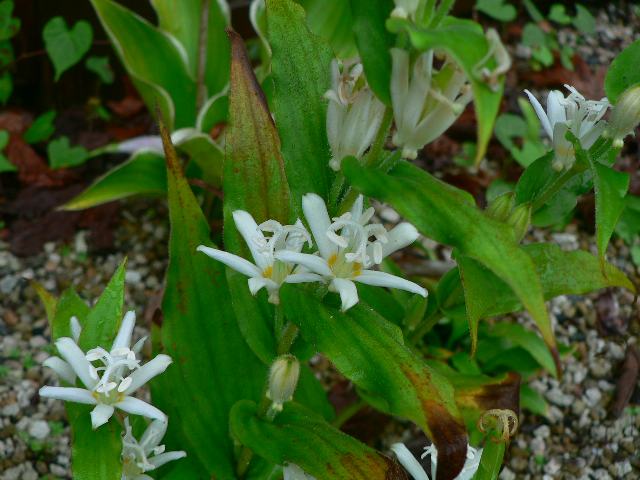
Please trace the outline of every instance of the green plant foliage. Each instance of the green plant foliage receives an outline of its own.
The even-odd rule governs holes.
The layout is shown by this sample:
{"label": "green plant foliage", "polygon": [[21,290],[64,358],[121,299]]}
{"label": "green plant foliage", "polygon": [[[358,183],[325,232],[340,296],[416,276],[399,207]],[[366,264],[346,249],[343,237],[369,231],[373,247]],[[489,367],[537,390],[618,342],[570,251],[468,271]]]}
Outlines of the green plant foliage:
{"label": "green plant foliage", "polygon": [[77,166],[83,164],[89,157],[89,152],[81,146],[71,147],[68,137],[62,136],[50,142],[47,146],[47,150],[49,162],[52,169],[64,168]]}
{"label": "green plant foliage", "polygon": [[596,24],[596,20],[586,7],[580,4],[576,4],[576,15],[572,21],[573,25],[583,34],[590,34],[595,32]]}
{"label": "green plant foliage", "polygon": [[153,332],[156,342],[156,347],[176,360],[172,367],[152,384],[153,401],[173,419],[168,436],[168,443],[183,449],[211,475],[221,478],[234,478],[235,465],[232,440],[229,434],[229,412],[233,404],[240,399],[259,399],[266,375],[266,368],[247,346],[240,332],[229,300],[229,293],[223,264],[197,257],[196,246],[209,243],[209,227],[183,174],[176,154],[171,144],[166,129],[161,128],[167,161],[168,192],[171,232],[162,325]]}
{"label": "green plant foliage", "polygon": [[21,23],[20,19],[12,17],[14,6],[13,0],[2,0],[0,3],[0,41],[5,41],[16,35],[20,29]]}
{"label": "green plant foliage", "polygon": [[615,104],[622,93],[629,88],[640,83],[640,69],[636,68],[640,61],[640,40],[637,40],[622,51],[613,61],[607,72],[604,85],[606,94],[609,101]]}
{"label": "green plant foliage", "polygon": [[[4,154],[0,153],[0,173],[7,172],[17,171],[17,167],[12,163],[9,160]],[[6,147],[9,141],[10,136],[8,131],[4,130],[0,130],[0,152],[2,152]]]}
{"label": "green plant foliage", "polygon": [[418,424],[442,450],[441,464],[439,471],[443,478],[455,478],[466,458],[467,435],[460,415],[454,402],[453,389],[448,381],[430,368],[403,343],[401,332],[392,324],[361,303],[346,313],[322,304],[310,294],[296,287],[285,285],[281,290],[282,304],[286,318],[298,325],[305,340],[314,345],[331,360],[338,370],[357,385],[377,407],[384,411],[410,419]]}
{"label": "green plant foliage", "polygon": [[353,28],[355,39],[369,85],[378,98],[389,107],[391,103],[390,84],[392,66],[389,51],[394,45],[394,37],[386,28],[386,21],[394,6],[393,0],[351,0],[351,7],[353,19]]}
{"label": "green plant foliage", "polygon": [[55,80],[57,81],[64,72],[79,62],[88,51],[91,46],[93,37],[93,31],[90,24],[84,20],[78,21],[70,30],[64,18],[60,17],[53,17],[48,21],[43,30],[43,38],[46,50],[55,68]]}
{"label": "green plant foliage", "polygon": [[307,29],[304,10],[292,0],[266,0],[269,41],[272,49],[272,74],[274,86],[273,104],[276,123],[282,144],[282,153],[291,190],[291,196],[295,212],[301,212],[301,196],[312,191],[327,199],[332,173],[327,167],[330,157],[329,147],[326,134],[326,102],[322,96],[330,87],[330,64],[332,57],[331,49]]}
{"label": "green plant foliage", "polygon": [[244,444],[249,446],[259,454],[274,463],[282,465],[288,462],[302,467],[306,473],[320,479],[328,480],[357,479],[366,480],[407,479],[406,474],[399,465],[389,458],[329,425],[318,415],[295,403],[287,403],[281,414],[272,422],[257,417],[257,404],[247,401],[241,401],[234,406],[231,416],[231,427],[234,435]]}
{"label": "green plant foliage", "polygon": [[553,4],[549,12],[548,18],[552,21],[558,23],[562,25],[567,25],[571,23],[572,19],[567,13],[564,5],[560,4]]}
{"label": "green plant foliage", "polygon": [[113,83],[114,79],[114,74],[110,66],[108,57],[104,56],[89,56],[85,63],[86,68],[96,74],[104,84],[109,84]]}
{"label": "green plant foliage", "polygon": [[297,0],[304,8],[306,12],[307,22],[311,31],[327,42],[332,48],[336,57],[343,59],[348,59],[357,55],[353,31],[353,20],[349,1],[339,0]]}
{"label": "green plant foliage", "polygon": [[439,48],[448,52],[456,61],[464,71],[472,85],[475,110],[478,126],[478,132],[476,162],[480,161],[484,156],[487,146],[492,135],[493,128],[498,112],[504,86],[504,75],[497,79],[495,87],[489,86],[477,73],[481,67],[494,68],[494,59],[487,60],[489,45],[479,25],[471,22],[453,19],[447,21],[437,28],[429,29],[422,29],[405,20],[391,18],[387,23],[388,27],[395,32],[406,30],[414,47],[421,51],[434,48]]}
{"label": "green plant foliage", "polygon": [[506,22],[514,20],[517,13],[515,7],[504,0],[477,0],[475,7],[477,10],[499,21]]}
{"label": "green plant foliage", "polygon": [[506,444],[502,442],[495,442],[490,439],[488,439],[483,449],[479,467],[474,477],[474,480],[496,480],[500,472],[506,448]]}
{"label": "green plant foliage", "polygon": [[517,245],[512,227],[489,219],[477,208],[467,194],[436,179],[423,170],[407,163],[399,163],[394,170],[387,174],[360,167],[357,163],[347,159],[344,169],[348,179],[365,193],[387,202],[412,223],[425,235],[439,242],[453,246],[458,254],[472,258],[481,263],[505,281],[527,308],[552,352],[557,355],[554,336],[544,302],[542,286],[531,258]]}
{"label": "green plant foliage", "polygon": [[23,138],[28,144],[33,144],[47,140],[55,131],[55,127],[54,122],[57,114],[53,109],[38,116],[24,133]]}

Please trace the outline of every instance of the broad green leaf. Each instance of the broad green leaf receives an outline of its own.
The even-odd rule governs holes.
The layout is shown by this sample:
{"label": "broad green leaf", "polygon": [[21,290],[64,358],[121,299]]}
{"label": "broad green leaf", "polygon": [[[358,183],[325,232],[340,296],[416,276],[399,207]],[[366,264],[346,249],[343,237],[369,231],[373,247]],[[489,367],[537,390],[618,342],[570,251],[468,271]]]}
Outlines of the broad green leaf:
{"label": "broad green leaf", "polygon": [[522,409],[530,411],[531,413],[545,417],[549,417],[549,407],[547,402],[543,396],[528,385],[525,384],[520,387],[520,404]]}
{"label": "broad green leaf", "polygon": [[633,244],[635,239],[640,233],[640,197],[630,194],[625,197],[625,208],[617,224],[614,232],[628,244]]}
{"label": "broad green leaf", "polygon": [[272,49],[272,74],[274,85],[274,104],[276,124],[280,135],[285,166],[295,212],[300,212],[302,195],[313,192],[327,198],[332,175],[328,165],[330,155],[326,132],[326,102],[323,96],[330,87],[330,65],[332,54],[329,47],[308,30],[306,23],[304,9],[291,0],[266,0],[269,41]]}
{"label": "broad green leaf", "polygon": [[86,21],[80,19],[70,30],[63,17],[58,16],[50,19],[45,25],[42,33],[46,51],[54,65],[55,71],[55,82],[59,79],[62,73],[67,70],[80,61],[91,46],[93,36],[93,32],[90,24]]}
{"label": "broad green leaf", "polygon": [[[311,31],[328,43],[332,48],[337,58],[344,59],[352,58],[357,55],[353,31],[353,20],[349,1],[341,0],[297,0],[304,8],[306,12],[307,22]],[[373,4],[371,11],[373,13]]]}
{"label": "broad green leaf", "polygon": [[51,110],[38,116],[33,122],[24,134],[23,137],[27,143],[32,144],[47,140],[55,131],[55,127],[54,122],[57,114],[55,110]]}
{"label": "broad green leaf", "polygon": [[528,330],[522,325],[515,323],[502,322],[491,327],[491,335],[506,339],[511,343],[524,349],[544,368],[551,373],[555,371],[554,359],[546,348],[543,341],[533,332]]}
{"label": "broad green leaf", "polygon": [[0,2],[0,41],[7,40],[16,35],[20,29],[21,23],[20,19],[12,17],[14,6],[14,2],[11,0],[4,0]]}
{"label": "broad green leaf", "polygon": [[439,180],[417,167],[405,162],[400,163],[388,174],[362,167],[348,158],[343,164],[345,175],[352,185],[369,195],[389,203],[423,234],[439,242],[455,247],[459,253],[477,260],[505,281],[525,306],[536,323],[552,353],[557,354],[553,330],[544,302],[542,286],[530,257],[517,244],[512,227],[487,218],[461,191]]}
{"label": "broad green leaf", "polygon": [[89,157],[89,152],[84,148],[80,146],[71,147],[68,137],[62,136],[50,142],[47,146],[47,150],[49,162],[52,169],[64,168],[77,166],[83,164]]}
{"label": "broad green leaf", "polygon": [[31,286],[33,287],[45,308],[45,311],[50,323],[52,323],[55,316],[58,300],[39,283],[35,281],[31,281]]}
{"label": "broad green leaf", "polygon": [[494,86],[488,85],[480,76],[479,72],[485,67],[490,70],[495,67],[493,58],[487,59],[489,51],[489,44],[479,25],[466,21],[449,21],[446,25],[433,29],[423,29],[408,21],[392,18],[387,23],[392,31],[406,30],[414,47],[421,51],[435,48],[444,50],[449,53],[464,71],[472,86],[476,117],[478,125],[476,163],[480,161],[484,156],[493,131],[493,127],[497,116],[504,87],[504,76],[503,74]]}
{"label": "broad green leaf", "polygon": [[0,101],[4,106],[10,97],[13,90],[13,83],[11,74],[8,72],[4,72],[0,77]]}
{"label": "broad green leaf", "polygon": [[605,80],[605,91],[609,101],[615,104],[622,93],[630,87],[640,83],[640,71],[637,67],[640,62],[640,39],[635,41],[627,47],[614,59],[609,68]]}
{"label": "broad green leaf", "polygon": [[[525,170],[519,179],[515,189],[515,204],[518,205],[529,202],[533,204],[542,202],[538,199],[544,199],[543,195],[555,185],[560,184],[559,180],[563,174],[553,169],[552,164],[554,157],[554,152],[549,152],[544,156],[537,159],[528,167]],[[549,196],[546,200],[550,200]]]}
{"label": "broad green leaf", "polygon": [[502,0],[477,0],[475,7],[477,10],[497,20],[504,22],[513,21],[517,13],[514,6]]}
{"label": "broad green leaf", "polygon": [[90,0],[116,51],[139,91],[150,111],[155,112],[158,103],[164,116],[171,112],[171,128],[191,127],[195,125],[196,111],[196,98],[195,83],[188,70],[187,60],[169,37],[142,18],[112,0]]}
{"label": "broad green leaf", "polygon": [[[79,319],[80,324],[84,326],[86,318],[90,310],[85,301],[81,299],[74,289],[70,288],[63,292],[56,303],[56,308],[52,310],[53,316],[48,316],[51,328],[51,336],[54,341],[61,337],[71,337],[70,318],[74,316]],[[46,312],[49,313],[49,308]]]}
{"label": "broad green leaf", "polygon": [[506,444],[500,441],[495,442],[490,438],[488,438],[484,445],[479,467],[474,476],[474,480],[497,480],[501,469],[506,449]]}
{"label": "broad green leaf", "polygon": [[228,93],[225,91],[210,98],[203,106],[197,116],[196,127],[199,131],[206,133],[210,133],[216,126],[225,124],[228,119],[229,102]]}
{"label": "broad green leaf", "polygon": [[93,56],[88,57],[85,63],[86,68],[96,74],[104,84],[109,84],[113,83],[114,79],[114,74],[109,63],[109,58],[105,56],[95,56],[91,55]]}
{"label": "broad green leaf", "polygon": [[394,7],[393,0],[351,0],[351,7],[353,19],[353,30],[360,57],[362,61],[368,83],[372,90],[381,101],[387,105],[391,105],[390,87],[392,66],[389,51],[394,45],[394,36],[386,28],[386,21]]}
{"label": "broad green leaf", "polygon": [[573,20],[573,24],[581,33],[586,34],[590,34],[595,32],[596,24],[596,20],[587,8],[580,4],[576,4],[576,15]]}
{"label": "broad green leaf", "polygon": [[276,464],[292,463],[299,466],[308,474],[323,480],[384,480],[388,479],[407,480],[406,472],[394,461],[350,436],[341,432],[324,421],[319,415],[293,402],[286,403],[283,410],[272,422],[257,417],[257,405],[249,401],[241,401],[234,406],[231,416],[231,428],[233,433],[243,444],[247,445],[258,454]]}
{"label": "broad green leaf", "polygon": [[[186,53],[189,72],[192,78],[197,78],[197,70],[199,50],[199,41],[203,0],[180,0],[180,7],[176,8],[175,0],[150,0],[158,16],[159,28],[171,35],[181,44]],[[208,0],[209,14],[208,18],[205,67],[205,83],[207,87],[207,98],[221,92],[229,80],[229,45],[225,30],[229,23],[229,11],[225,1]]]}
{"label": "broad green leaf", "polygon": [[164,158],[161,154],[149,151],[141,151],[99,178],[83,192],[68,202],[62,207],[66,210],[81,210],[112,201],[135,195],[165,195],[167,190],[166,170]]}
{"label": "broad green leaf", "polygon": [[432,369],[408,347],[404,345],[400,331],[392,324],[361,303],[345,313],[324,305],[307,292],[290,285],[285,285],[281,290],[282,305],[286,318],[299,326],[303,337],[331,360],[339,371],[370,396],[376,398],[376,406],[390,413],[410,419],[419,425],[429,436],[443,454],[439,470],[439,478],[453,479],[461,469],[465,459],[467,440],[466,431],[455,403],[453,389],[447,380]]}
{"label": "broad green leaf", "polygon": [[548,16],[549,20],[553,21],[562,25],[566,25],[571,23],[571,17],[566,13],[566,9],[564,5],[560,4],[552,4],[551,8]]}
{"label": "broad green leaf", "polygon": [[172,419],[171,423],[174,427],[169,436],[168,449],[184,449],[204,466],[209,474],[222,479],[235,479],[234,445],[229,435],[229,412],[233,404],[240,399],[259,399],[267,373],[266,368],[250,350],[239,331],[231,304],[223,265],[197,252],[196,247],[201,244],[209,244],[209,226],[182,172],[180,163],[165,128],[161,125],[167,163],[169,214],[171,229],[168,266],[163,304],[163,317],[160,327],[154,330],[156,348],[170,355],[174,360],[173,366],[151,384],[154,403]]}
{"label": "broad green leaf", "polygon": [[[9,161],[7,157],[1,153],[0,154],[0,173],[5,172],[13,171],[17,171],[17,167]],[[0,152],[6,148],[10,138],[9,132],[5,130],[0,130]]]}

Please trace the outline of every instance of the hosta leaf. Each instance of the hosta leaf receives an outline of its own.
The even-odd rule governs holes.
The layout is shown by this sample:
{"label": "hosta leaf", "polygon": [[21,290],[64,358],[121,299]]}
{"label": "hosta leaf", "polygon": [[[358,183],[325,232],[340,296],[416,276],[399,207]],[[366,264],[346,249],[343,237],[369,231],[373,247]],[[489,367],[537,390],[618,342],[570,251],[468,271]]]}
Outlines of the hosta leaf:
{"label": "hosta leaf", "polygon": [[70,30],[68,27],[64,18],[58,16],[50,19],[43,28],[42,34],[46,50],[54,65],[55,69],[55,82],[59,79],[62,73],[80,61],[91,46],[93,36],[93,32],[90,24],[84,20],[78,21]]}
{"label": "hosta leaf", "polygon": [[351,0],[351,5],[353,20],[353,29],[357,46],[364,68],[367,80],[372,90],[383,103],[391,105],[390,85],[391,81],[391,58],[389,51],[394,45],[394,35],[387,30],[385,23],[394,7],[393,0]]}
{"label": "hosta leaf", "polygon": [[419,425],[431,438],[438,448],[440,457],[438,478],[452,480],[463,466],[466,455],[467,437],[463,423],[454,401],[453,389],[447,380],[429,367],[402,342],[402,335],[395,326],[362,304],[355,306],[346,313],[324,305],[307,292],[286,284],[281,291],[282,304],[286,318],[298,325],[305,340],[314,345],[333,362],[338,370],[369,395],[378,399],[375,405],[390,413],[410,419]]}
{"label": "hosta leaf", "polygon": [[493,60],[486,61],[486,57],[489,50],[489,44],[480,27],[467,21],[450,21],[435,29],[423,29],[406,20],[390,19],[388,24],[392,31],[407,30],[413,46],[422,51],[435,48],[442,49],[451,55],[464,71],[471,83],[473,94],[476,117],[478,124],[476,162],[480,161],[483,157],[492,134],[500,103],[504,86],[504,76],[502,76],[492,88],[478,75],[482,67],[495,68]]}
{"label": "hosta leaf", "polygon": [[332,175],[328,166],[330,155],[326,131],[326,102],[322,96],[330,87],[330,64],[332,57],[331,49],[310,31],[306,25],[304,9],[291,0],[266,0],[269,39],[272,50],[272,74],[274,86],[274,105],[276,122],[282,143],[282,153],[295,211],[300,213],[302,195],[313,192],[327,198]]}
{"label": "hosta leaf", "polygon": [[[159,28],[172,35],[183,46],[187,56],[190,75],[196,79],[199,49],[198,47],[203,0],[180,0],[180,8],[176,8],[175,0],[150,0],[158,16]],[[224,30],[228,23],[228,7],[225,2],[209,0],[209,12],[207,32],[205,79],[209,97],[221,91],[228,82],[229,74],[229,44]]]}
{"label": "hosta leaf", "polygon": [[83,192],[65,204],[63,209],[70,210],[81,210],[108,202],[125,198],[135,195],[165,195],[167,186],[165,160],[162,154],[149,151],[141,151],[99,178]]}
{"label": "hosta leaf", "polygon": [[196,246],[209,242],[209,227],[184,176],[166,130],[161,127],[167,161],[169,212],[171,227],[168,265],[161,329],[154,331],[157,347],[175,359],[173,365],[161,376],[157,377],[152,385],[153,402],[168,415],[174,428],[170,433],[168,443],[173,449],[184,449],[204,466],[209,474],[222,479],[234,478],[235,462],[228,424],[230,407],[240,399],[260,399],[267,369],[250,350],[241,335],[229,299],[229,294],[223,265],[196,252]]}
{"label": "hosta leaf", "polygon": [[133,77],[134,81],[150,111],[155,112],[157,103],[161,103],[163,116],[168,113],[167,109],[175,109],[175,118],[170,118],[172,128],[177,128],[194,126],[196,115],[196,95],[194,79],[189,75],[186,59],[170,38],[141,17],[115,2],[111,0],[90,0],[115,49],[129,74]]}
{"label": "hosta leaf", "polygon": [[271,422],[257,417],[257,404],[247,401],[240,401],[233,407],[231,418],[232,433],[244,444],[249,446],[258,454],[276,464],[292,463],[299,466],[308,474],[323,480],[382,480],[391,479],[398,480],[409,479],[403,469],[394,461],[326,423],[320,416],[293,402],[286,403],[282,412]]}
{"label": "hosta leaf", "polygon": [[636,68],[640,61],[640,39],[634,42],[627,47],[614,59],[609,68],[605,80],[605,90],[608,100],[615,104],[622,93],[630,87],[640,83],[640,69]]}
{"label": "hosta leaf", "polygon": [[549,317],[544,302],[542,287],[531,258],[516,244],[513,229],[507,225],[489,219],[467,199],[468,197],[459,190],[444,183],[414,165],[402,162],[388,174],[362,167],[357,163],[349,159],[342,166],[346,176],[353,185],[369,195],[391,204],[397,211],[411,222],[425,235],[439,242],[455,247],[460,255],[464,255],[479,261],[507,283],[527,309],[536,323],[553,354],[557,356],[556,344]]}

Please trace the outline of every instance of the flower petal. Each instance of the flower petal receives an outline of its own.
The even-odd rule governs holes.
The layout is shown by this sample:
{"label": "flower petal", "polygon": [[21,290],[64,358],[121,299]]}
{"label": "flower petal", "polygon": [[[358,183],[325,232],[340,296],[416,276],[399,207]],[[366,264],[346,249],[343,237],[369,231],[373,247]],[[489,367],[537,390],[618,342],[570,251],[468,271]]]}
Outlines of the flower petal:
{"label": "flower petal", "polygon": [[130,414],[141,415],[146,417],[160,420],[166,422],[167,418],[164,413],[155,407],[143,401],[131,396],[127,396],[122,400],[114,405],[116,407]]}
{"label": "flower petal", "polygon": [[101,426],[109,421],[115,410],[113,406],[105,404],[98,404],[91,412],[92,427],[94,430]]}
{"label": "flower petal", "polygon": [[396,251],[406,247],[414,242],[418,238],[419,234],[416,228],[411,224],[404,222],[395,227],[387,233],[387,243],[382,244],[382,257],[384,258]]}
{"label": "flower petal", "polygon": [[70,326],[72,334],[72,337],[76,343],[79,341],[79,336],[80,338],[82,328],[77,317],[73,316],[70,319]]}
{"label": "flower petal", "polygon": [[326,234],[331,224],[331,221],[324,200],[316,194],[310,193],[303,196],[302,203],[304,214],[322,257],[326,259],[330,258],[337,250],[336,246],[330,241]]}
{"label": "flower petal", "polygon": [[558,123],[565,123],[567,120],[566,110],[564,104],[565,98],[561,91],[557,90],[553,90],[548,93],[547,102],[547,115],[552,129]]}
{"label": "flower petal", "polygon": [[385,272],[370,270],[363,270],[360,275],[354,278],[355,281],[369,285],[382,287],[395,288],[408,291],[426,297],[428,293],[427,290],[415,283],[400,277],[389,274]]}
{"label": "flower petal", "polygon": [[159,354],[153,359],[134,371],[130,376],[131,382],[127,389],[124,391],[125,395],[129,395],[156,376],[164,372],[168,366],[173,362],[170,356],[163,354]]}
{"label": "flower petal", "polygon": [[135,325],[136,317],[135,311],[127,311],[122,321],[116,337],[112,345],[111,349],[112,351],[119,348],[129,348],[131,343],[131,339],[133,331]]}
{"label": "flower petal", "polygon": [[266,255],[259,250],[259,242],[265,240],[262,232],[253,218],[248,212],[241,210],[237,210],[233,212],[233,217],[236,227],[247,245],[253,257],[256,264],[262,270],[268,267],[271,263]]}
{"label": "flower petal", "polygon": [[335,290],[339,293],[342,301],[341,311],[346,311],[352,307],[357,304],[359,299],[357,289],[355,285],[351,280],[340,278],[334,278],[331,284]]}
{"label": "flower petal", "polygon": [[140,440],[139,444],[144,450],[147,455],[150,452],[159,445],[166,432],[168,423],[160,420],[153,420],[149,426],[148,426]]}
{"label": "flower petal", "polygon": [[48,358],[43,362],[43,366],[50,368],[57,374],[59,378],[70,384],[75,384],[76,374],[68,363],[56,356],[53,356]]}
{"label": "flower petal", "polygon": [[291,274],[286,277],[284,281],[286,283],[303,283],[316,282],[320,282],[324,281],[324,277],[320,275],[313,273],[294,273],[296,274]]}
{"label": "flower petal", "polygon": [[260,268],[243,258],[239,256],[220,250],[200,245],[197,250],[239,272],[250,277],[261,276],[262,272]]}
{"label": "flower petal", "polygon": [[316,255],[286,251],[279,251],[274,255],[276,259],[293,264],[299,264],[320,275],[328,276],[332,276],[333,274],[325,259]]}
{"label": "flower petal", "polygon": [[91,365],[78,345],[69,337],[62,337],[56,341],[56,346],[61,356],[72,368],[83,383],[88,389],[92,389],[97,384],[96,380],[91,377],[90,370]]}
{"label": "flower petal", "polygon": [[168,452],[153,456],[148,459],[149,463],[151,463],[156,468],[157,468],[171,461],[186,457],[186,452],[182,451],[171,451],[173,452]]}
{"label": "flower petal", "polygon": [[411,453],[403,443],[396,443],[391,446],[391,449],[395,454],[400,463],[415,480],[430,480],[420,463]]}
{"label": "flower petal", "polygon": [[68,401],[85,404],[95,405],[97,402],[89,390],[73,387],[58,387],[44,386],[39,389],[39,394],[41,397],[52,398],[65,401]]}
{"label": "flower petal", "polygon": [[547,135],[551,140],[553,137],[553,132],[551,124],[548,117],[539,101],[535,98],[531,92],[525,89],[524,91],[527,95]]}

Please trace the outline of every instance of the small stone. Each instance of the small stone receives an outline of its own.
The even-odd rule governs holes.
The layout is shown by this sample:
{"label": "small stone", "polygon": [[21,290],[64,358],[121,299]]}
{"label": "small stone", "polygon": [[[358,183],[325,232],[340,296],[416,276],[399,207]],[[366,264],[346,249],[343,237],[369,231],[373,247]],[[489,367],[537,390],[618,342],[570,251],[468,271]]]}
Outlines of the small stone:
{"label": "small stone", "polygon": [[600,391],[596,388],[590,388],[586,390],[585,395],[587,403],[592,407],[596,406],[600,401],[602,397],[602,395]]}
{"label": "small stone", "polygon": [[140,283],[142,278],[142,276],[138,271],[134,270],[128,270],[125,275],[125,279],[126,283],[136,285]]}
{"label": "small stone", "polygon": [[50,433],[50,428],[47,422],[43,420],[36,420],[31,423],[28,430],[29,435],[39,440],[45,439]]}
{"label": "small stone", "polygon": [[545,425],[543,425],[534,430],[534,436],[544,439],[545,438],[549,438],[551,432],[549,426]]}
{"label": "small stone", "polygon": [[12,292],[18,283],[19,277],[12,275],[5,275],[0,282],[0,292],[4,294],[8,294]]}

